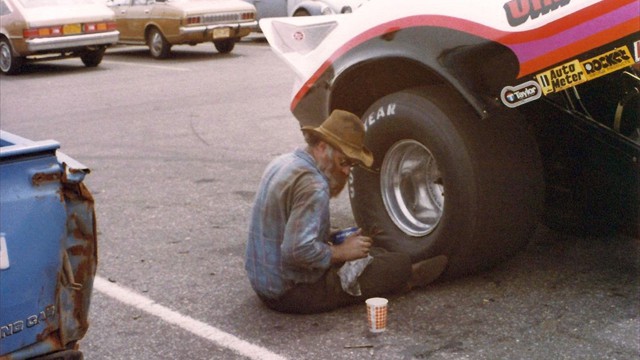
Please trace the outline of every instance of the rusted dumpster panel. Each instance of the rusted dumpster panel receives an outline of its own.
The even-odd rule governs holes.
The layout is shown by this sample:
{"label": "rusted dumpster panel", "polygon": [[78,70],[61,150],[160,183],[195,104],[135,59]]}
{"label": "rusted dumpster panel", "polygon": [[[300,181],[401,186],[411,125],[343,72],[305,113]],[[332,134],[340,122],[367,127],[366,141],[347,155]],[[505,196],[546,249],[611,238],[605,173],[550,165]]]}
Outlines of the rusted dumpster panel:
{"label": "rusted dumpster panel", "polygon": [[56,353],[66,359],[77,359],[83,357],[76,344],[88,330],[88,314],[97,262],[96,222],[93,197],[83,182],[90,169],[59,151],[60,144],[52,140],[32,141],[4,131],[0,132],[0,359],[25,359]]}

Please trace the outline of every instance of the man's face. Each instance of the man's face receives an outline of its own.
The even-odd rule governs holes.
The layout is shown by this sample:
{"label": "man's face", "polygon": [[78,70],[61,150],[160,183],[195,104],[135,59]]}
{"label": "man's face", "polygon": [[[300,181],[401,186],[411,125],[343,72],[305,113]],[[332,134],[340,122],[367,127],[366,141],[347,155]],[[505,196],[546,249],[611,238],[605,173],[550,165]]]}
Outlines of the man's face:
{"label": "man's face", "polygon": [[351,168],[353,165],[349,160],[342,152],[328,145],[324,147],[323,155],[319,164],[319,168],[329,178],[330,192],[331,197],[337,197],[346,185]]}

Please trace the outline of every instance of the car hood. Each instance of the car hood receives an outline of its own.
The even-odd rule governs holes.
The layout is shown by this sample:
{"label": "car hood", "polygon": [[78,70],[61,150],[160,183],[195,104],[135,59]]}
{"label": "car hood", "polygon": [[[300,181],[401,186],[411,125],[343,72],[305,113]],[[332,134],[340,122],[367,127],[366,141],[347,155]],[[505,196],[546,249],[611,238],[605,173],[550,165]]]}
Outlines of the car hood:
{"label": "car hood", "polygon": [[85,5],[73,5],[51,6],[46,6],[34,8],[26,8],[22,9],[22,13],[29,27],[35,27],[74,23],[114,20],[114,12],[106,6],[94,4],[87,4]]}
{"label": "car hood", "polygon": [[194,0],[190,1],[179,1],[167,2],[167,4],[175,8],[186,12],[187,13],[205,13],[216,12],[239,11],[255,11],[255,7],[249,3],[239,0]]}

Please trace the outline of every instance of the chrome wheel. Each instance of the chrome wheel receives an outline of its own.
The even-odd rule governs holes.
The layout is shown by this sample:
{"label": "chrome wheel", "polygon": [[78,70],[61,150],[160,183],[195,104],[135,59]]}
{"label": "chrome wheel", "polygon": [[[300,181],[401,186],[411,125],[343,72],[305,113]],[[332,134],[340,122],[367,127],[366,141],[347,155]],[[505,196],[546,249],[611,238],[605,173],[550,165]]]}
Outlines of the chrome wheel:
{"label": "chrome wheel", "polygon": [[155,58],[165,58],[169,56],[170,50],[171,45],[166,41],[161,32],[158,29],[154,28],[150,30],[148,41],[148,45],[150,50],[151,55]]}
{"label": "chrome wheel", "polygon": [[14,57],[10,42],[5,38],[0,38],[0,71],[4,74],[10,74],[8,75],[16,74],[20,71],[24,58],[19,56],[15,56]]}
{"label": "chrome wheel", "polygon": [[12,62],[12,58],[11,49],[9,45],[9,44],[4,41],[0,42],[0,69],[3,73],[7,73],[11,67]]}
{"label": "chrome wheel", "polygon": [[412,236],[423,236],[429,234],[436,228],[442,217],[445,199],[443,184],[440,171],[432,154],[424,145],[415,140],[402,140],[393,145],[386,154],[381,169],[381,191],[385,207],[392,221],[405,233]]}

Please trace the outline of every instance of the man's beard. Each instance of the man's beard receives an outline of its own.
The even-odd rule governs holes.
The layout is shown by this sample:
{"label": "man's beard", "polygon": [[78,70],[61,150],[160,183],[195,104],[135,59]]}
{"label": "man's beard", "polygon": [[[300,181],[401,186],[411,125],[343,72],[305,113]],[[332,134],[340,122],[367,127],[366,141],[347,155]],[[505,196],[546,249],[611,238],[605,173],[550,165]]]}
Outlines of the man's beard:
{"label": "man's beard", "polygon": [[333,198],[337,197],[341,192],[344,188],[347,182],[348,178],[343,172],[336,169],[336,165],[333,159],[333,149],[328,147],[325,153],[326,157],[319,166],[319,168],[327,177],[329,179],[330,195]]}

